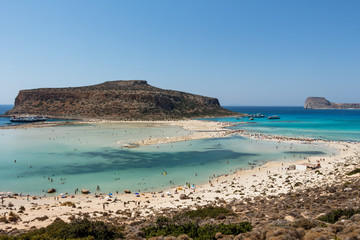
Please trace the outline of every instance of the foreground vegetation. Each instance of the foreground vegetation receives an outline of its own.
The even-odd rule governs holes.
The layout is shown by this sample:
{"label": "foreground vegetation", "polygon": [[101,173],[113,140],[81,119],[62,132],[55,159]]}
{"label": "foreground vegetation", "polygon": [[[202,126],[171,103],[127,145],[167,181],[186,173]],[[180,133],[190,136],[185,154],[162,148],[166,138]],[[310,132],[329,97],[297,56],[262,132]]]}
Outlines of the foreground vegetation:
{"label": "foreground vegetation", "polygon": [[334,224],[335,223],[344,216],[346,220],[356,214],[360,214],[360,209],[337,209],[330,212],[325,215],[318,218],[319,220],[330,223]]}
{"label": "foreground vegetation", "polygon": [[[130,224],[123,222],[129,219],[122,214],[107,211],[93,217],[93,220],[87,220],[92,216],[81,214],[85,219],[77,218],[73,215],[68,218],[74,219],[70,224],[58,219],[48,227],[23,233],[14,227],[9,230],[5,230],[5,226],[22,222],[19,211],[27,211],[23,207],[16,213],[11,211],[5,216],[0,217],[0,233],[7,234],[6,236],[0,236],[0,240],[9,240],[82,239],[88,240],[95,239],[131,239],[172,240],[203,239],[252,240],[283,239],[306,240],[318,239],[355,240],[360,240],[360,179],[352,177],[333,185],[309,188],[288,193],[281,193],[276,196],[271,196],[237,199],[235,198],[229,202],[219,199],[208,206],[195,210],[191,207],[181,210],[175,209],[166,211],[156,212],[151,216],[145,219],[134,217]],[[64,203],[71,207],[72,203]],[[123,223],[123,227],[118,226]]]}
{"label": "foreground vegetation", "polygon": [[347,173],[348,176],[354,175],[360,173],[360,168],[355,168],[355,169]]}
{"label": "foreground vegetation", "polygon": [[56,240],[65,239],[84,239],[88,240],[97,239],[108,239],[123,238],[122,229],[109,224],[107,224],[101,221],[91,221],[87,219],[75,219],[70,223],[66,223],[60,219],[56,219],[53,223],[45,228],[43,228],[25,233],[18,236],[0,236],[0,240],[39,240],[52,239]]}
{"label": "foreground vegetation", "polygon": [[236,224],[225,224],[221,223],[216,225],[210,224],[205,224],[201,225],[199,221],[210,218],[215,219],[222,219],[230,215],[234,215],[234,213],[227,209],[219,207],[206,207],[195,210],[189,211],[176,215],[172,218],[161,217],[156,220],[155,226],[144,228],[142,230],[147,238],[159,236],[179,236],[185,234],[189,237],[195,240],[198,239],[215,239],[216,233],[220,233],[226,235],[236,235],[250,231],[251,231],[252,227],[249,222],[243,222]]}
{"label": "foreground vegetation", "polygon": [[[206,207],[196,210],[186,211],[171,218],[161,217],[158,218],[154,226],[146,227],[142,229],[143,235],[147,238],[158,236],[177,236],[185,234],[194,239],[215,239],[215,234],[218,233],[236,235],[246,232],[251,231],[252,227],[249,222],[243,222],[239,224],[216,224],[212,225],[208,224],[200,226],[199,221],[201,220],[211,218],[223,218],[230,215],[233,215],[233,212],[227,209],[218,207]],[[65,222],[60,219],[56,219],[52,224],[47,227],[25,233],[18,236],[0,236],[0,240],[27,240],[54,239],[58,240],[63,239],[83,239],[87,240],[96,239],[117,239],[126,238],[123,234],[123,229],[100,221],[91,221],[85,218],[83,219],[78,218],[69,223]]]}
{"label": "foreground vegetation", "polygon": [[249,222],[243,222],[239,224],[228,224],[208,225],[200,226],[199,224],[191,222],[192,223],[187,223],[179,225],[175,224],[159,225],[152,227],[144,228],[143,231],[148,239],[149,237],[164,236],[179,236],[185,234],[189,237],[195,240],[200,239],[208,240],[212,239],[216,239],[215,237],[216,233],[220,233],[226,235],[236,235],[250,231],[251,231],[252,227]]}

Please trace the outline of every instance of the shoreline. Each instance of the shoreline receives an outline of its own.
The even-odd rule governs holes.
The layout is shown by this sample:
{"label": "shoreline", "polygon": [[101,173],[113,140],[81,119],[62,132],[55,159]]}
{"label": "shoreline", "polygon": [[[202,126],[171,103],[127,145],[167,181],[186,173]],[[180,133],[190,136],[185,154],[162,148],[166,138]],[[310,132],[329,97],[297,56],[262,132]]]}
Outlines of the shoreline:
{"label": "shoreline", "polygon": [[[338,180],[335,178],[325,177],[336,168],[341,167],[340,172],[348,167],[343,163],[350,157],[353,161],[360,151],[360,144],[356,142],[339,142],[319,140],[305,140],[285,137],[254,134],[242,131],[233,132],[229,129],[223,130],[232,124],[216,124],[210,125],[208,121],[190,120],[204,123],[197,125],[192,122],[181,123],[193,131],[199,131],[199,134],[192,134],[191,137],[205,137],[210,138],[222,136],[228,136],[234,134],[252,138],[260,141],[267,140],[312,144],[313,142],[325,144],[329,147],[338,149],[338,154],[334,156],[319,157],[313,156],[308,159],[291,162],[283,161],[272,161],[248,170],[235,171],[231,174],[225,174],[212,179],[208,183],[202,184],[193,188],[177,187],[177,193],[168,188],[161,191],[141,193],[139,198],[133,194],[116,194],[109,197],[106,193],[98,198],[92,195],[77,195],[73,198],[55,198],[58,194],[34,199],[31,195],[27,201],[27,196],[12,198],[4,198],[5,207],[0,208],[0,216],[11,211],[17,212],[21,205],[26,209],[23,214],[19,214],[23,221],[12,224],[0,223],[0,229],[4,228],[10,231],[14,228],[27,230],[33,227],[43,227],[49,225],[57,216],[68,222],[71,215],[92,214],[91,218],[98,219],[102,216],[101,212],[118,212],[117,216],[122,216],[128,222],[136,221],[136,219],[150,217],[171,209],[186,208],[193,206],[202,206],[216,202],[218,198],[227,201],[248,197],[267,196],[276,195],[298,189],[305,189],[315,184],[325,185]],[[315,163],[320,159],[322,176],[313,171],[283,170],[290,165],[307,162]],[[182,141],[192,140],[197,138],[190,139],[176,137],[170,140],[162,138],[144,141],[143,145],[167,143],[162,141],[174,141],[178,138]],[[62,206],[65,202],[73,202],[76,207]],[[48,218],[42,221],[37,219],[44,218],[45,214]],[[180,124],[178,122],[171,122],[170,124]],[[287,185],[282,182],[288,180]],[[302,184],[295,187],[298,182]],[[10,201],[13,206],[9,207]],[[202,132],[206,127],[207,131]]]}

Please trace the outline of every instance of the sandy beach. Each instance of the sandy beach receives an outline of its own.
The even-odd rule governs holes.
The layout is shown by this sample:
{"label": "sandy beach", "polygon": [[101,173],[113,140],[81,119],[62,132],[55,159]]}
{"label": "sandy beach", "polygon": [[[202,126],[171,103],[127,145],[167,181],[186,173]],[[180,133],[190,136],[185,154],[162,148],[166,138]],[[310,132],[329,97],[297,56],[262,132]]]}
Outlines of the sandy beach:
{"label": "sandy beach", "polygon": [[110,196],[106,193],[101,193],[101,188],[97,193],[96,197],[94,193],[63,197],[56,193],[43,196],[4,196],[0,209],[0,216],[8,215],[11,210],[20,216],[21,220],[14,223],[6,223],[0,222],[0,229],[4,230],[37,228],[47,226],[57,218],[69,221],[77,216],[87,215],[93,219],[109,220],[113,216],[117,216],[121,221],[128,222],[136,221],[172,210],[214,203],[218,204],[236,199],[275,195],[317,186],[324,186],[343,181],[354,176],[349,176],[345,174],[359,164],[360,144],[355,142],[339,142],[290,138],[275,136],[251,134],[243,131],[225,129],[232,124],[207,121],[192,120],[180,121],[148,122],[155,124],[180,126],[189,131],[190,135],[165,138],[144,139],[133,144],[140,145],[149,145],[191,140],[195,139],[224,137],[234,134],[239,134],[243,136],[252,138],[256,141],[270,140],[279,142],[284,141],[305,144],[320,143],[337,150],[338,154],[324,157],[310,157],[295,163],[319,164],[322,166],[315,170],[289,170],[289,166],[296,164],[283,159],[276,162],[268,162],[261,166],[254,166],[253,169],[233,171],[231,175],[215,176],[208,183],[198,186],[191,183],[186,186],[180,186],[175,189],[168,189],[158,192],[136,194],[114,194]]}

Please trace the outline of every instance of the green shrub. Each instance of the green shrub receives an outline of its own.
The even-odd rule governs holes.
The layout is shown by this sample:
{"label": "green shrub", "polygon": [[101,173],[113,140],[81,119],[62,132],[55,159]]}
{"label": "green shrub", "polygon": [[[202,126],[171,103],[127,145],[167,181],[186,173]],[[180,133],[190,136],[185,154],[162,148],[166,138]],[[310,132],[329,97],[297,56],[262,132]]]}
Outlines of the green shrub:
{"label": "green shrub", "polygon": [[88,240],[93,239],[113,239],[122,237],[120,229],[100,221],[90,221],[87,219],[76,219],[70,223],[66,223],[60,219],[56,219],[54,222],[45,228],[28,232],[15,237],[4,236],[0,236],[0,240],[23,240],[32,239],[36,240],[55,239],[84,239]]}
{"label": "green shrub", "polygon": [[290,224],[292,227],[299,228],[299,227],[305,229],[305,230],[309,230],[316,227],[327,227],[325,226],[327,225],[322,222],[316,220],[308,219],[303,218],[295,221]]}
{"label": "green shrub", "polygon": [[179,236],[185,234],[194,239],[215,239],[215,234],[218,232],[228,235],[228,234],[237,235],[251,230],[253,228],[249,222],[244,222],[237,224],[228,224],[208,225],[204,225],[200,226],[198,223],[199,220],[207,218],[222,218],[226,216],[235,214],[230,210],[219,207],[202,207],[204,208],[189,211],[176,215],[172,218],[163,217],[159,217],[156,221],[156,225],[151,227],[143,228],[142,230],[145,234],[147,238],[159,236]]}
{"label": "green shrub", "polygon": [[294,186],[297,187],[302,185],[302,183],[300,182],[296,182]]}
{"label": "green shrub", "polygon": [[349,218],[354,215],[360,213],[360,209],[354,210],[356,209],[337,209],[330,212],[325,215],[318,218],[319,220],[330,223],[334,224],[336,222],[343,216],[345,216],[348,218]]}
{"label": "green shrub", "polygon": [[143,228],[142,230],[145,234],[147,238],[159,236],[178,236],[183,234],[187,235],[195,240],[200,239],[215,239],[215,234],[218,232],[228,235],[236,235],[250,231],[251,231],[252,227],[249,222],[242,222],[238,224],[229,224],[209,225],[199,226],[197,223],[192,222],[179,225],[173,224],[169,224],[165,226],[159,226]]}
{"label": "green shrub", "polygon": [[359,173],[360,173],[360,168],[355,168],[355,169],[347,173],[346,175],[351,176],[349,175],[353,175]]}
{"label": "green shrub", "polygon": [[203,208],[189,211],[184,213],[183,215],[188,217],[191,219],[195,219],[197,218],[204,219],[208,217],[209,218],[215,218],[219,216],[220,214],[225,216],[233,214],[230,210],[224,208],[218,207],[205,207]]}
{"label": "green shrub", "polygon": [[344,187],[348,187],[351,183],[352,182],[348,182],[348,181],[343,184]]}

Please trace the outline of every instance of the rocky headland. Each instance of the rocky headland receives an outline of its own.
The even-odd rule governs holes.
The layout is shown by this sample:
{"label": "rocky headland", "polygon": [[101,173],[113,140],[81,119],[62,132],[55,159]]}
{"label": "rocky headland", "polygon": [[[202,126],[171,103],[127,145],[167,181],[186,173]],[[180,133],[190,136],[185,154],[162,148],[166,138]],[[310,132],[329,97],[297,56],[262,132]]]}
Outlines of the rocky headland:
{"label": "rocky headland", "polygon": [[128,81],[110,81],[95,85],[80,87],[56,88],[46,88],[25,90],[21,90],[16,98],[14,108],[5,113],[7,115],[20,115],[24,114],[37,115],[43,115],[56,118],[88,119],[129,120],[161,120],[216,116],[221,116],[240,115],[221,107],[218,99],[177,91],[160,89],[149,85],[147,81],[139,80],[132,80]]}
{"label": "rocky headland", "polygon": [[360,109],[360,103],[334,103],[327,100],[326,98],[322,97],[308,97],[305,102],[304,107],[306,109]]}

